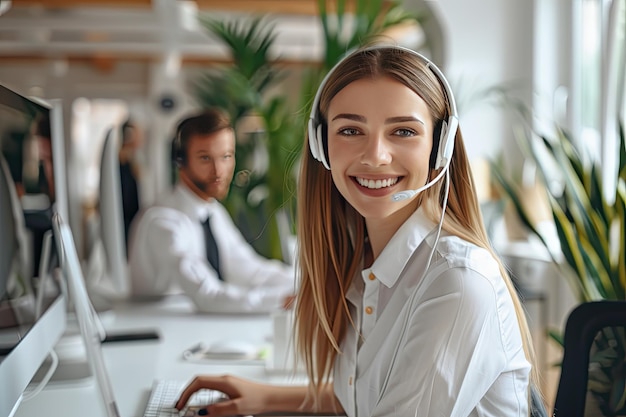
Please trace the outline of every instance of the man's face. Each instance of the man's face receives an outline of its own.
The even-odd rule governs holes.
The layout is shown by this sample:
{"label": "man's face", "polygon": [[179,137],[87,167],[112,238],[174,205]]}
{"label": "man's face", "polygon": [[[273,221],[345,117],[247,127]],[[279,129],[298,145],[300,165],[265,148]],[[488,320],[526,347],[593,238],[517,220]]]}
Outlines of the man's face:
{"label": "man's face", "polygon": [[207,200],[211,198],[222,199],[228,194],[230,184],[233,177],[235,165],[235,138],[232,129],[223,129],[208,135],[195,135],[190,138],[187,148],[186,163],[180,168],[180,176],[182,181],[201,198]]}
{"label": "man's face", "polygon": [[124,142],[124,146],[136,150],[141,148],[143,144],[143,135],[139,128],[135,126],[131,126],[133,127],[129,127],[125,133],[127,135]]}

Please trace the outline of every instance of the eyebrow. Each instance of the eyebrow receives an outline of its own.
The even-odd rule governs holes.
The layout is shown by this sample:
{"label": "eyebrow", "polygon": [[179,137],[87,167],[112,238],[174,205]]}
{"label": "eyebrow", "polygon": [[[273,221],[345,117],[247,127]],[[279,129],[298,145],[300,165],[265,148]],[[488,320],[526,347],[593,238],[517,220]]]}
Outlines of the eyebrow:
{"label": "eyebrow", "polygon": [[[395,117],[391,117],[385,120],[386,124],[398,123],[407,122],[417,122],[423,125],[425,125],[424,121],[416,117],[410,116],[397,116]],[[335,116],[332,121],[339,119],[346,119],[364,123],[367,121],[365,117],[360,115],[348,113],[342,113]]]}
{"label": "eyebrow", "polygon": [[[205,154],[210,155],[211,153],[211,152],[205,149],[199,149],[197,150],[196,150],[192,153],[199,154]],[[231,153],[235,153],[235,148],[230,148],[221,153],[224,154]]]}

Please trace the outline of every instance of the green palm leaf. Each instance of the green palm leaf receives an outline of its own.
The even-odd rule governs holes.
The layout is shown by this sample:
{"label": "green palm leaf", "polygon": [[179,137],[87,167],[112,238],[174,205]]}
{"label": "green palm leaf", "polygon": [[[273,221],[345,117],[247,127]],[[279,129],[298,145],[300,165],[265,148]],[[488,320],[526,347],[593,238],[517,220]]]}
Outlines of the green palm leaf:
{"label": "green palm leaf", "polygon": [[[563,258],[557,265],[563,271],[579,301],[584,302],[601,299],[626,300],[626,142],[623,123],[619,123],[619,149],[616,153],[618,170],[617,183],[614,198],[605,196],[601,165],[597,162],[583,163],[583,159],[571,138],[562,129],[557,129],[553,139],[533,135],[532,131],[520,142],[527,155],[538,167],[539,178],[546,187]],[[624,329],[604,329],[595,340],[589,375],[589,390],[596,394],[602,409],[609,415],[615,415],[626,407],[626,337]],[[514,184],[504,176],[501,171],[494,170],[494,178],[516,209],[522,222],[528,226],[529,231],[542,238],[533,225],[527,224],[530,217],[525,211],[525,206],[520,203],[521,197]],[[548,186],[555,177],[555,170],[562,182],[562,192]],[[556,332],[551,332],[550,336],[562,344],[562,340]]]}

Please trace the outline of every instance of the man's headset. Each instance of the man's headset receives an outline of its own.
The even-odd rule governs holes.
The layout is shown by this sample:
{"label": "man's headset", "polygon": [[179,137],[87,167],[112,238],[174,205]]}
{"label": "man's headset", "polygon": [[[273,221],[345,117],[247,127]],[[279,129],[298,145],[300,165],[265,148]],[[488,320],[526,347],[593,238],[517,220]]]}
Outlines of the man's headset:
{"label": "man's headset", "polygon": [[360,49],[349,54],[340,60],[327,74],[322,81],[314,98],[308,125],[309,146],[312,156],[323,164],[326,169],[331,170],[325,154],[324,145],[326,124],[322,121],[319,108],[321,93],[333,72],[346,60],[357,54],[369,51],[385,49],[394,49],[406,52],[420,59],[430,69],[440,82],[448,102],[448,120],[442,122],[439,144],[435,164],[435,169],[444,168],[433,180],[416,190],[409,190],[398,192],[391,197],[395,201],[400,201],[411,197],[436,183],[447,171],[453,154],[455,138],[458,127],[458,114],[453,93],[447,80],[439,68],[431,61],[422,55],[410,49],[404,47],[385,44],[381,44]]}
{"label": "man's headset", "polygon": [[184,153],[185,153],[182,149],[181,143],[180,142],[180,138],[179,134],[177,134],[174,139],[173,144],[173,161],[176,165],[179,168],[184,166],[186,162]]}
{"label": "man's headset", "polygon": [[182,131],[185,124],[186,119],[177,126],[175,137],[173,143],[173,159],[175,164],[176,162],[177,167],[181,168],[185,166],[187,162],[187,155],[186,146],[183,146],[182,139]]}

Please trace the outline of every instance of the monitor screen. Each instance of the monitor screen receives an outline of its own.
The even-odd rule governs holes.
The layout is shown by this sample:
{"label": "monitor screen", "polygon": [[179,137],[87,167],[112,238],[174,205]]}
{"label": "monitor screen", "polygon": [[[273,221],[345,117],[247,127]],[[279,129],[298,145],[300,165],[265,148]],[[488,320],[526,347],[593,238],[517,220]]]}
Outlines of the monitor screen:
{"label": "monitor screen", "polygon": [[[58,124],[60,116],[54,105],[35,99],[30,99],[0,85],[0,236],[0,343],[0,412],[0,416],[10,415],[24,390],[41,364],[57,342],[66,325],[65,302],[54,274],[48,274],[55,268],[51,259],[53,251],[49,247],[44,251],[47,231],[49,245],[52,214],[60,205],[65,210],[65,186],[59,185],[63,176],[62,164],[58,163],[56,148],[62,137]],[[46,284],[40,286],[40,269],[49,276]],[[39,268],[43,256],[44,267]]]}
{"label": "monitor screen", "polygon": [[51,227],[52,212],[57,212],[68,218],[68,206],[65,165],[65,150],[61,103],[57,100],[44,101],[37,98],[28,98],[0,84],[0,151],[8,167],[18,201],[14,202],[23,212],[23,221],[29,240],[20,245],[22,257],[27,257],[24,274],[30,277],[36,276],[42,252],[43,236]]}

